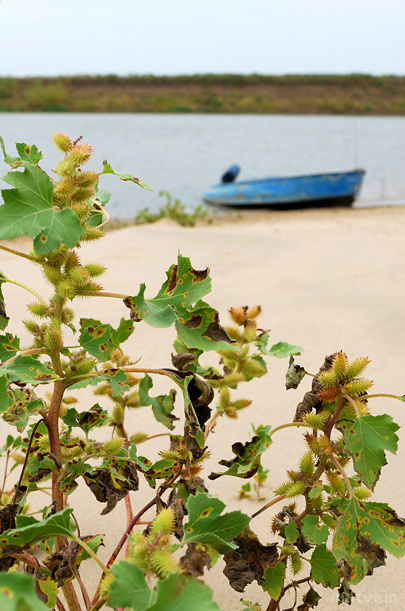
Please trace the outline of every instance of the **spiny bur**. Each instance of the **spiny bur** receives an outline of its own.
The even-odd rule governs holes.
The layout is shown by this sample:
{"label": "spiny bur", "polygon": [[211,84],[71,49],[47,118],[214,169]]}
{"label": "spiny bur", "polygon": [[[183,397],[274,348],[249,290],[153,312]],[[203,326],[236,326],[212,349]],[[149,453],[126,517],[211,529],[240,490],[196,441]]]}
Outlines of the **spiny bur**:
{"label": "spiny bur", "polygon": [[72,283],[78,288],[82,288],[90,282],[90,275],[88,271],[83,267],[79,266],[77,267],[73,267],[69,272],[69,277]]}
{"label": "spiny bur", "polygon": [[313,475],[315,468],[315,464],[313,455],[311,451],[307,451],[302,457],[300,461],[300,470],[303,474],[308,475]]}
{"label": "spiny bur", "polygon": [[347,358],[345,354],[341,351],[336,354],[332,365],[332,369],[338,380],[343,380],[347,371]]}
{"label": "spiny bur", "polygon": [[106,454],[111,455],[116,455],[124,446],[125,441],[124,438],[116,437],[115,437],[104,442],[103,447]]}
{"label": "spiny bur", "polygon": [[63,344],[63,336],[60,328],[58,322],[51,322],[45,332],[43,338],[44,343],[46,348],[52,351],[58,351],[62,348]]}
{"label": "spiny bur", "polygon": [[362,487],[357,487],[353,490],[356,497],[361,500],[364,500],[370,497],[372,493],[369,489]]}
{"label": "spiny bur", "polygon": [[101,275],[106,271],[106,267],[104,265],[95,263],[89,263],[84,266],[84,267],[90,276],[91,277],[97,277]]}
{"label": "spiny bur", "polygon": [[151,525],[150,532],[154,534],[162,533],[168,535],[174,531],[176,522],[175,516],[173,510],[169,507],[161,510],[156,516],[153,521]]}
{"label": "spiny bur", "polygon": [[174,558],[169,550],[162,549],[158,549],[153,551],[150,557],[150,563],[152,568],[154,572],[159,578],[164,579],[171,573],[177,572],[179,567]]}
{"label": "spiny bur", "polygon": [[67,154],[66,159],[76,168],[88,162],[90,158],[92,153],[92,149],[91,145],[87,144],[79,144],[70,149]]}
{"label": "spiny bur", "polygon": [[27,305],[28,308],[33,315],[40,317],[45,317],[49,314],[48,307],[44,304],[39,302],[35,302]]}
{"label": "spiny bur", "polygon": [[346,379],[350,381],[359,376],[370,362],[368,357],[361,357],[348,364],[346,375]]}
{"label": "spiny bur", "polygon": [[303,422],[309,427],[312,429],[317,430],[323,430],[325,426],[325,422],[323,418],[317,414],[313,413],[307,413],[303,418]]}
{"label": "spiny bur", "polygon": [[64,133],[59,132],[52,135],[52,140],[59,150],[65,153],[69,151],[70,150],[72,146],[72,142],[69,136]]}
{"label": "spiny bur", "polygon": [[130,443],[133,444],[139,444],[147,440],[148,438],[148,434],[143,432],[138,432],[131,435],[130,439]]}

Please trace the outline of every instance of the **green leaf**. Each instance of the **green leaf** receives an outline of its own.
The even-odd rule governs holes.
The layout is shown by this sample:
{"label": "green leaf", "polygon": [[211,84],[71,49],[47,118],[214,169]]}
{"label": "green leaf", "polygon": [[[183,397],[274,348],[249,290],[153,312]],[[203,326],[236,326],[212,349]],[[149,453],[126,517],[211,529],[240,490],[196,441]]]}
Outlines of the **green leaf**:
{"label": "green leaf", "polygon": [[126,561],[122,561],[112,567],[112,572],[115,578],[112,584],[107,603],[115,608],[119,607],[136,611],[191,611],[220,611],[216,603],[212,601],[212,592],[205,584],[186,576],[173,573],[163,580],[158,580],[155,590],[150,589],[146,582],[143,572],[136,566]]}
{"label": "green leaf", "polygon": [[220,515],[225,507],[225,504],[218,499],[214,498],[203,492],[201,492],[194,496],[190,496],[187,503],[187,509],[189,521],[184,527],[184,537],[182,543],[189,543],[196,542],[208,545],[217,551],[222,554],[228,552],[236,547],[232,540],[246,528],[250,521],[250,517],[244,514],[239,511],[235,511]]}
{"label": "green leaf", "polygon": [[297,539],[299,535],[299,531],[295,522],[294,521],[290,521],[286,527],[284,533],[285,531],[285,539],[287,543],[294,543]]}
{"label": "green leaf", "polygon": [[5,376],[12,382],[17,382],[30,383],[34,385],[51,382],[58,377],[48,366],[32,356],[27,356],[21,355],[16,357],[13,361],[7,364],[0,365],[0,377]]}
{"label": "green leaf", "polygon": [[370,502],[364,502],[352,497],[352,499],[343,499],[340,503],[338,508],[341,513],[334,532],[333,551],[338,561],[346,556],[349,558],[357,552],[359,537],[365,538],[385,549],[396,557],[402,557],[405,553],[405,521],[399,518],[394,511],[386,504]]}
{"label": "green leaf", "polygon": [[136,321],[144,320],[153,327],[161,328],[169,327],[175,323],[177,332],[181,340],[190,348],[197,348],[205,350],[215,350],[227,348],[233,343],[220,325],[217,312],[200,299],[211,290],[211,281],[208,275],[208,269],[200,271],[193,269],[189,259],[179,255],[177,265],[172,265],[166,274],[167,278],[156,296],[150,300],[145,299],[145,285],[141,284],[138,296],[128,297],[123,301],[131,310],[131,318]]}
{"label": "green leaf", "polygon": [[62,418],[65,423],[70,427],[79,427],[87,434],[92,428],[97,427],[104,426],[110,419],[108,415],[108,411],[103,409],[98,403],[89,408],[90,410],[80,413],[74,408],[69,408],[66,413]]}
{"label": "green leaf", "polygon": [[269,338],[268,333],[264,333],[258,340],[257,345],[260,351],[264,354],[268,356],[274,356],[278,358],[285,358],[291,355],[295,355],[300,354],[304,350],[301,346],[292,345],[286,342],[279,342],[271,346],[269,350],[267,347],[268,340]]}
{"label": "green leaf", "polygon": [[44,575],[40,577],[42,578],[36,580],[36,584],[38,589],[41,593],[42,600],[46,600],[46,606],[50,609],[54,609],[56,605],[56,600],[58,593],[58,588],[54,580],[48,575]]}
{"label": "green leaf", "polygon": [[111,369],[104,370],[102,374],[94,375],[93,377],[82,380],[68,387],[70,390],[83,388],[89,385],[97,385],[103,381],[107,381],[110,383],[113,396],[118,396],[130,389],[127,383],[128,377],[124,370]]}
{"label": "green leaf", "polygon": [[69,507],[60,512],[56,513],[45,519],[18,529],[9,530],[1,534],[0,539],[0,553],[11,547],[27,547],[33,543],[51,536],[70,536],[74,531],[75,527],[70,517],[73,510]]}
{"label": "green leaf", "polygon": [[318,583],[322,584],[324,586],[333,588],[337,586],[339,582],[338,569],[336,564],[336,560],[332,552],[327,551],[325,543],[317,546],[314,550],[310,559],[311,569],[311,578]]}
{"label": "green leaf", "polygon": [[398,441],[398,437],[395,433],[400,427],[395,423],[389,415],[385,414],[376,416],[368,415],[359,417],[354,422],[346,421],[339,422],[339,427],[343,432],[346,447],[352,456],[355,469],[359,475],[363,483],[369,488],[373,490],[381,472],[381,469],[387,462],[384,449],[396,454]]}
{"label": "green leaf", "polygon": [[317,516],[308,514],[303,518],[302,523],[302,533],[308,541],[309,543],[318,545],[326,542],[328,538],[329,532],[329,528],[325,525],[319,525]]}
{"label": "green leaf", "polygon": [[112,567],[111,571],[114,575],[114,579],[108,597],[108,604],[114,607],[128,608],[134,611],[144,611],[149,610],[158,597],[155,591],[150,589],[146,581],[142,570],[126,561],[120,561]]}
{"label": "green leaf", "polygon": [[79,338],[79,343],[87,352],[101,361],[105,361],[110,358],[112,350],[116,348],[130,336],[134,330],[134,326],[132,322],[122,318],[119,327],[115,330],[108,324],[101,323],[100,321],[90,318],[82,318],[80,321],[80,328],[81,334]]}
{"label": "green leaf", "polygon": [[0,146],[2,149],[4,158],[4,162],[14,168],[22,166],[22,162],[20,158],[18,157],[12,157],[8,155],[5,149],[4,139],[0,136]]}
{"label": "green leaf", "polygon": [[244,444],[237,442],[232,445],[232,452],[237,456],[232,460],[220,460],[219,464],[229,467],[227,471],[221,472],[213,472],[208,477],[212,480],[224,475],[230,475],[242,478],[251,478],[258,470],[263,452],[269,448],[272,442],[271,436],[269,435],[270,427],[259,426],[255,431],[256,435],[254,435],[251,441]]}
{"label": "green leaf", "polygon": [[35,590],[35,583],[32,576],[22,573],[16,572],[10,573],[0,572],[0,607],[1,611],[48,611],[48,608],[37,597]]}
{"label": "green leaf", "polygon": [[169,395],[160,395],[156,397],[151,397],[148,392],[152,388],[153,384],[152,378],[147,373],[141,380],[139,384],[139,397],[141,406],[152,406],[152,410],[156,420],[172,431],[174,428],[174,421],[179,419],[170,413],[173,411],[176,392],[172,389]]}
{"label": "green leaf", "polygon": [[282,590],[284,582],[286,570],[286,566],[284,562],[278,561],[273,567],[269,567],[266,569],[264,582],[261,585],[264,591],[268,592],[271,597],[275,600],[278,600]]}
{"label": "green leaf", "polygon": [[20,347],[20,338],[13,336],[10,332],[4,335],[0,335],[0,361],[6,361],[14,356],[19,351]]}
{"label": "green leaf", "polygon": [[68,247],[74,247],[78,242],[84,231],[79,220],[71,209],[66,208],[62,210],[55,209],[52,201],[53,183],[46,173],[41,170],[37,164],[41,157],[34,145],[30,147],[25,144],[18,144],[17,148],[20,154],[21,164],[24,168],[23,172],[16,170],[8,173],[3,180],[15,188],[2,190],[4,205],[0,206],[0,239],[12,239],[19,236],[24,235],[34,238],[34,249],[37,255],[46,254],[59,247],[63,241]]}
{"label": "green leaf", "polygon": [[138,185],[146,190],[153,191],[143,180],[137,178],[130,174],[124,173],[120,173],[113,170],[110,164],[106,160],[103,163],[103,170],[100,174],[112,174],[124,181],[130,181]]}
{"label": "green leaf", "polygon": [[220,611],[219,607],[212,599],[212,591],[208,586],[195,579],[174,573],[170,575],[163,581],[158,581],[156,589],[157,599],[154,605],[148,611]]}

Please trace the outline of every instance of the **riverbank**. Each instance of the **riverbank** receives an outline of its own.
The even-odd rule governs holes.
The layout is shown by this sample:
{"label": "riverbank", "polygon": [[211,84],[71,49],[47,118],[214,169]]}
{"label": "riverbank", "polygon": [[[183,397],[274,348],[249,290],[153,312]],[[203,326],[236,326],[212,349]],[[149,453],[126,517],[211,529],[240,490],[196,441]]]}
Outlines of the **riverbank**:
{"label": "riverbank", "polygon": [[[214,288],[206,300],[220,311],[222,324],[229,324],[227,311],[230,306],[262,304],[263,312],[259,320],[263,328],[270,329],[271,342],[286,341],[306,348],[297,361],[309,371],[316,372],[326,355],[342,348],[351,359],[367,355],[371,361],[365,376],[374,380],[373,392],[404,393],[405,327],[403,308],[405,301],[405,243],[403,237],[405,207],[369,209],[330,209],[264,213],[259,212],[232,219],[216,219],[213,224],[184,229],[166,218],[152,225],[132,226],[109,232],[98,244],[82,246],[82,261],[100,261],[109,268],[102,281],[106,290],[136,294],[141,282],[146,282],[146,298],[155,295],[165,277],[165,272],[180,252],[189,257],[196,269],[210,268]],[[309,379],[297,390],[285,391],[286,360],[269,360],[269,375],[245,385],[240,394],[253,400],[252,406],[241,412],[238,419],[221,422],[211,440],[212,456],[205,472],[215,471],[219,459],[231,459],[231,444],[249,439],[251,423],[277,425],[292,420],[296,406],[310,385]],[[397,455],[388,454],[388,462],[377,484],[373,500],[390,504],[400,516],[405,516],[405,489],[400,484],[405,457],[405,412],[402,402],[376,398],[370,406],[375,414],[389,413],[402,428],[398,432],[400,439]],[[403,575],[405,562],[389,556],[386,567],[377,568],[374,574],[355,587],[357,608],[379,611],[402,611],[405,594]],[[100,553],[105,559],[122,533],[125,516],[124,503],[119,503],[112,513],[98,521],[101,505],[95,502],[89,490],[84,486],[70,498],[84,534],[103,532],[106,546]],[[126,345],[133,358],[139,359],[142,367],[169,367],[174,335],[171,330],[153,329],[141,322]],[[267,499],[272,498],[272,489],[285,480],[285,468],[295,468],[304,450],[300,434],[294,429],[286,429],[264,455],[263,466],[271,471],[264,492]],[[230,589],[222,572],[223,564],[220,560],[206,578],[222,611],[242,609],[241,598],[264,603],[267,598],[256,584],[248,587],[243,595]],[[79,316],[91,316],[116,325],[128,312],[119,299],[81,300],[74,304]],[[42,295],[49,294],[49,287],[29,263],[0,251],[0,268],[12,279],[29,281]],[[242,482],[228,476],[210,483],[210,491],[221,498],[233,509],[239,508],[250,514],[262,506],[254,499],[239,501],[236,493]],[[20,330],[14,321],[26,318],[23,296],[19,287],[6,284],[3,288],[12,333]],[[156,425],[147,407],[133,411],[129,430],[153,430]],[[271,542],[270,519],[273,514],[270,509],[250,524],[264,542]],[[318,606],[319,611],[338,611],[336,591],[327,591]],[[147,486],[132,496],[135,509],[143,506],[152,493]],[[158,439],[140,447],[140,453],[158,456]],[[79,398],[82,405],[94,400],[85,388]],[[160,380],[155,382],[157,392],[167,392],[168,385]],[[87,578],[85,562],[82,577]]]}
{"label": "riverbank", "polygon": [[405,115],[405,77],[387,76],[377,77],[363,74],[345,75],[292,75],[288,76],[242,75],[208,75],[166,77],[150,76],[119,77],[115,75],[99,76],[78,76],[47,78],[0,78],[0,111],[76,112],[211,113],[358,115]]}

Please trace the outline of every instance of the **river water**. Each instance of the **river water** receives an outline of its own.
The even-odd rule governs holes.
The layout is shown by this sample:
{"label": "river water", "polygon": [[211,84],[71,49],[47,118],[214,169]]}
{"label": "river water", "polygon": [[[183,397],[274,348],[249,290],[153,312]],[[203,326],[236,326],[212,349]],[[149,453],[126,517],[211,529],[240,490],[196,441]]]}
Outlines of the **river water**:
{"label": "river water", "polygon": [[0,133],[6,144],[7,153],[14,155],[14,142],[35,143],[44,154],[43,168],[50,171],[60,156],[49,138],[55,131],[64,131],[74,138],[81,136],[94,147],[94,154],[90,165],[93,170],[101,169],[101,163],[106,158],[116,171],[131,173],[141,178],[154,189],[152,194],[130,183],[123,182],[112,176],[102,176],[101,186],[113,192],[113,196],[107,209],[114,218],[129,219],[140,209],[146,207],[154,211],[166,201],[157,194],[162,190],[167,191],[191,208],[201,203],[203,193],[210,185],[218,183],[222,173],[234,162],[242,167],[240,178],[245,179],[265,176],[340,171],[361,168],[367,170],[357,206],[371,206],[385,204],[405,204],[405,117],[303,116],[265,115],[125,114],[0,113]]}

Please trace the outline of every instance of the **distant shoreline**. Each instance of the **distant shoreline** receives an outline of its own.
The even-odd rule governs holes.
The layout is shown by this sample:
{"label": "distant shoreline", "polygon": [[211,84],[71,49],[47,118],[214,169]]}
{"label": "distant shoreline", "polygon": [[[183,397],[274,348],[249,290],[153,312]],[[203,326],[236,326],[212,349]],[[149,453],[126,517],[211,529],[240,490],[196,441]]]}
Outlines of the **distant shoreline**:
{"label": "distant shoreline", "polygon": [[189,76],[134,76],[122,77],[114,75],[20,78],[0,77],[0,112],[36,112],[147,113],[212,113],[235,114],[296,114],[405,116],[405,76],[372,76],[363,74],[341,75],[297,75],[279,76],[249,75],[206,75]]}

